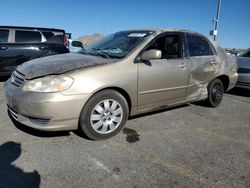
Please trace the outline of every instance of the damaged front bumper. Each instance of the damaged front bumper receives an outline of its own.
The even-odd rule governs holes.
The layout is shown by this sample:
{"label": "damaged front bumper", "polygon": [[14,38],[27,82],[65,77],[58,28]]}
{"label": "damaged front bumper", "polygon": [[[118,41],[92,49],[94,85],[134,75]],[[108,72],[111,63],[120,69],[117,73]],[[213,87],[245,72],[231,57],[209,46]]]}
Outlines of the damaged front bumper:
{"label": "damaged front bumper", "polygon": [[87,100],[88,96],[87,94],[75,95],[65,95],[59,92],[49,93],[27,92],[23,91],[21,88],[17,88],[8,80],[5,85],[5,92],[8,109],[10,116],[19,122],[29,127],[40,130],[47,131],[55,131],[70,130],[74,130],[78,128],[78,120],[82,109],[84,105]]}

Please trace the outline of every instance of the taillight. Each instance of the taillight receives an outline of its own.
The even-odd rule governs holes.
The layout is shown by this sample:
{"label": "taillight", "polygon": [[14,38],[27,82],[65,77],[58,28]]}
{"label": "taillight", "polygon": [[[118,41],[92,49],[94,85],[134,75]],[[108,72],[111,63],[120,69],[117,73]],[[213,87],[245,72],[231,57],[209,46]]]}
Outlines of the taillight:
{"label": "taillight", "polygon": [[64,36],[64,44],[67,48],[69,45],[68,46],[68,41],[65,34]]}

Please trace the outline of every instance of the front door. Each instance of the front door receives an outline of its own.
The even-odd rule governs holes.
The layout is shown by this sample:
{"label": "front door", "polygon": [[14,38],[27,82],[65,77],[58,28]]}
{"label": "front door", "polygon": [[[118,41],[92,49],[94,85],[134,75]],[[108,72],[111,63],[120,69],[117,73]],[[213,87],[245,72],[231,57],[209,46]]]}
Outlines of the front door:
{"label": "front door", "polygon": [[147,110],[160,108],[171,104],[185,100],[186,93],[188,80],[188,64],[187,59],[183,59],[182,38],[180,34],[167,34],[160,37],[151,43],[145,50],[153,49],[157,49],[162,51],[162,59],[157,60],[153,60],[145,62],[141,61],[138,66],[139,66],[138,79],[138,111],[147,111]]}

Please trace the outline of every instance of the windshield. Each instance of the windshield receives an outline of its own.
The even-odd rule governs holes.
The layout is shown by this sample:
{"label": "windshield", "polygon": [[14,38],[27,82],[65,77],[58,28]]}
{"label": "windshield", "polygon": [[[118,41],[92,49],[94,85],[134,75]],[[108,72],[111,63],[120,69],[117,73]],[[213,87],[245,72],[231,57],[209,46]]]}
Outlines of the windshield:
{"label": "windshield", "polygon": [[149,31],[121,31],[123,32],[119,32],[112,34],[111,34],[99,40],[88,45],[82,50],[79,52],[81,53],[89,55],[94,55],[101,56],[105,58],[121,58],[125,56],[140,43],[148,36],[153,32]]}
{"label": "windshield", "polygon": [[250,48],[246,49],[248,50],[245,50],[238,55],[241,57],[250,57]]}

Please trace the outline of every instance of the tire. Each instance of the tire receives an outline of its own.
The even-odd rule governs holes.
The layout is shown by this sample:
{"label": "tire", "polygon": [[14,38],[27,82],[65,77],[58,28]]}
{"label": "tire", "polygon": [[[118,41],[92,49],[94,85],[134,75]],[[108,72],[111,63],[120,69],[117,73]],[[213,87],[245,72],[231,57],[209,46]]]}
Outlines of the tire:
{"label": "tire", "polygon": [[122,128],[126,122],[128,118],[129,111],[127,102],[125,98],[118,92],[113,90],[104,90],[98,93],[97,93],[90,98],[84,106],[80,115],[79,120],[79,127],[87,137],[93,140],[101,140],[110,138],[117,134]]}
{"label": "tire", "polygon": [[208,88],[208,97],[206,101],[206,104],[211,107],[215,107],[219,106],[219,105],[221,102],[223,97],[224,89],[223,85],[221,81],[222,80],[216,79],[215,79],[209,83]]}

